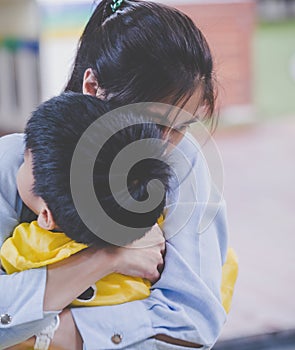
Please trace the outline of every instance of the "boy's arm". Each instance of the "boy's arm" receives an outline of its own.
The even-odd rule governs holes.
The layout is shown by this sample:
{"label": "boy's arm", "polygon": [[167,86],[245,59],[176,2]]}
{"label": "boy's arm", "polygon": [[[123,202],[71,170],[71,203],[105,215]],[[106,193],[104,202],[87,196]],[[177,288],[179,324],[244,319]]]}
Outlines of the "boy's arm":
{"label": "boy's arm", "polygon": [[[147,248],[133,249],[110,247],[98,250],[91,248],[86,249],[62,261],[48,267],[47,279],[45,269],[35,269],[9,275],[0,276],[0,313],[3,323],[0,319],[0,349],[17,344],[29,338],[44,329],[56,314],[91,285],[106,275],[115,272],[134,275],[156,281],[159,276],[158,266],[162,266],[163,260],[161,253],[164,249],[164,239],[158,230],[153,230],[150,236],[145,240]],[[152,241],[153,246],[149,245]]]}
{"label": "boy's arm", "polygon": [[[153,281],[157,280],[159,276],[157,266],[162,264],[162,252],[164,244],[163,236],[160,243],[151,249],[147,249],[144,253],[145,258],[137,253],[137,258],[133,260],[127,250],[120,250],[121,254],[114,254],[109,251],[99,252],[89,249],[52,266],[48,270],[48,275],[45,268],[28,270],[10,275],[0,274],[0,350],[25,340],[45,328],[55,315],[92,284],[110,272],[118,272],[147,278]],[[0,245],[9,235],[18,222],[22,205],[18,200],[16,185],[16,177],[17,171],[23,160],[23,134],[14,134],[0,139],[0,241]],[[134,249],[131,254],[134,256]]]}
{"label": "boy's arm", "polygon": [[[48,265],[47,269],[48,273],[44,299],[44,310],[61,310],[71,303],[74,299],[84,292],[87,288],[107,275],[114,273],[119,273],[132,276],[145,278],[153,282],[157,281],[160,275],[159,272],[163,264],[163,255],[165,248],[165,242],[162,232],[156,224],[144,237],[125,248],[111,246],[99,249],[92,248],[88,248],[73,255],[66,259],[54,264]],[[64,282],[66,276],[67,283]]]}

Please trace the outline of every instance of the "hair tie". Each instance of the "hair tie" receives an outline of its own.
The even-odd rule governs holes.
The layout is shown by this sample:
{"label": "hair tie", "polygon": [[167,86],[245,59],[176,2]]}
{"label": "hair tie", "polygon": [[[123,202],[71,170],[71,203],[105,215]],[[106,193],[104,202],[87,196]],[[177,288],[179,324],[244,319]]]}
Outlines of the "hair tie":
{"label": "hair tie", "polygon": [[112,0],[112,3],[110,5],[112,11],[114,14],[119,7],[120,7],[124,0]]}

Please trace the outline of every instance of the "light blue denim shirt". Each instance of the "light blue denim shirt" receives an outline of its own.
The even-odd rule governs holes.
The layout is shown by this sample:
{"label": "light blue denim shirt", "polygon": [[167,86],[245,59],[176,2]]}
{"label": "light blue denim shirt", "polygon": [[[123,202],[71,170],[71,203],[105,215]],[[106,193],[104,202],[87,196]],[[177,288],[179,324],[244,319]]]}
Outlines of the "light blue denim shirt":
{"label": "light blue denim shirt", "polygon": [[[142,349],[148,349],[143,341],[158,334],[163,334],[204,345],[203,349],[211,348],[219,335],[226,318],[220,299],[221,271],[227,251],[227,231],[225,205],[220,195],[212,195],[215,189],[211,182],[209,171],[198,145],[188,133],[178,146],[178,150],[175,154],[174,163],[180,186],[169,194],[167,201],[167,211],[163,229],[167,239],[166,247],[165,268],[159,281],[153,285],[150,298],[114,306],[89,307],[72,309],[73,316],[84,342],[84,349],[90,350],[109,349],[132,349],[142,342]],[[0,314],[11,314],[12,322],[7,326],[0,325],[0,349],[4,349],[13,340],[23,340],[40,330],[41,324],[47,322],[46,318],[53,317],[54,312],[45,316],[42,310],[46,276],[46,269],[36,269],[8,276],[4,275],[0,276]],[[0,199],[2,212],[2,203],[7,206],[7,214],[0,214],[1,229],[0,236],[3,241],[18,222],[20,206],[18,202],[15,180],[16,172],[22,161],[23,145],[22,135],[14,135],[0,139]],[[120,334],[121,343],[115,345],[112,340],[114,334]]]}
{"label": "light blue denim shirt", "polygon": [[[25,340],[44,328],[52,319],[58,313],[43,313],[43,303],[46,280],[46,268],[40,268],[10,275],[6,275],[0,272],[0,317],[7,314],[11,317],[11,321],[8,325],[0,323],[0,349],[4,349],[9,346]],[[24,143],[24,139],[23,134],[14,134],[0,138],[0,244],[2,245],[4,241],[11,233],[14,227],[18,224],[22,205],[22,203],[17,193],[16,182],[16,177],[17,171],[23,161]]]}

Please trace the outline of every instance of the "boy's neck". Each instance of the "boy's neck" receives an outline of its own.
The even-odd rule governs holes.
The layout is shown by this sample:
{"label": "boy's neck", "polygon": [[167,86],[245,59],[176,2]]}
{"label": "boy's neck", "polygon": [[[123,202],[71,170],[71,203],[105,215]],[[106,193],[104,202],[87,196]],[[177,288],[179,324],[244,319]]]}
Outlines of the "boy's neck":
{"label": "boy's neck", "polygon": [[20,217],[20,223],[25,222],[31,222],[35,220],[37,220],[37,215],[32,211],[23,203]]}

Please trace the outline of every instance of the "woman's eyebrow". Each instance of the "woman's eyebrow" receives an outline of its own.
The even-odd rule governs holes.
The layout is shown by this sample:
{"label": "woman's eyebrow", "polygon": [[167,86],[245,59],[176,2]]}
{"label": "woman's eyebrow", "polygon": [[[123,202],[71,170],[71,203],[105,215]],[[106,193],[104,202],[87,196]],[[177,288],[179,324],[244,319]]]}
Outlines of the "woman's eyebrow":
{"label": "woman's eyebrow", "polygon": [[179,125],[186,125],[194,123],[199,121],[198,117],[195,117],[182,123],[177,124]]}
{"label": "woman's eyebrow", "polygon": [[[176,118],[173,122],[172,120],[172,124],[177,125],[175,126],[191,124],[199,121],[199,117],[198,116],[194,116],[189,120],[183,122],[179,121],[179,124],[176,116]],[[166,126],[166,123],[163,123],[163,118],[160,116],[153,116],[151,119],[151,121],[157,124]],[[171,123],[170,121],[169,123]]]}

